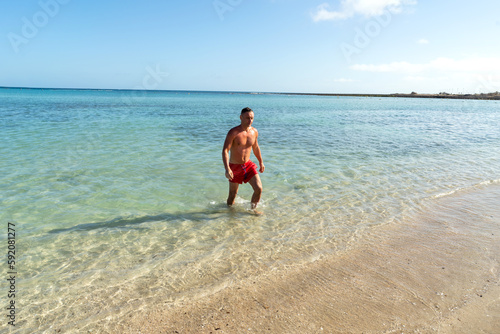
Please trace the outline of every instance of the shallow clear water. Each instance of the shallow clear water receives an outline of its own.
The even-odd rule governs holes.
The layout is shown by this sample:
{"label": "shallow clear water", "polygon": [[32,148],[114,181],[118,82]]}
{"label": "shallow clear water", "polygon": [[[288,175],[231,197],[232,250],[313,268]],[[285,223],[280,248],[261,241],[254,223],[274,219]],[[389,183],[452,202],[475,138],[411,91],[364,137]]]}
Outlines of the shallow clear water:
{"label": "shallow clear water", "polygon": [[[27,332],[37,330],[86,328],[143,307],[149,302],[166,303],[203,294],[225,286],[240,277],[316,259],[322,256],[347,251],[366,230],[385,224],[397,224],[407,212],[421,208],[428,200],[457,190],[500,181],[500,102],[494,101],[333,97],[183,92],[98,91],[0,89],[0,149],[1,221],[16,223],[19,279],[17,297],[19,306],[18,325]],[[239,111],[246,106],[253,108],[266,170],[261,176],[264,187],[261,207],[265,216],[257,217],[248,214],[251,186],[241,185],[236,207],[228,210],[225,205],[228,188],[221,159],[221,149],[227,131],[239,123]]]}

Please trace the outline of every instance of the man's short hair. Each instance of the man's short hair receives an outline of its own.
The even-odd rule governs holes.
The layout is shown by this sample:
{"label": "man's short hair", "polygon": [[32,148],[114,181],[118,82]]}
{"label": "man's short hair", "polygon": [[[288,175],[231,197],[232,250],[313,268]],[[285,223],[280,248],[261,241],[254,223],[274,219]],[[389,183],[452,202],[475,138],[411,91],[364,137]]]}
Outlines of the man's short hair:
{"label": "man's short hair", "polygon": [[247,112],[253,112],[253,110],[251,108],[247,107],[245,108],[243,108],[241,112],[241,114],[243,114]]}

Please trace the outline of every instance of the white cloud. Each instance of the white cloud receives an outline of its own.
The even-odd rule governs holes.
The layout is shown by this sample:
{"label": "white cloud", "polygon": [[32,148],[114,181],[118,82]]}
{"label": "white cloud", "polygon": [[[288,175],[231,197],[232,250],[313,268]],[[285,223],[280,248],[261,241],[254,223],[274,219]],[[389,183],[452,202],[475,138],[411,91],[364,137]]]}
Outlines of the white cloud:
{"label": "white cloud", "polygon": [[338,79],[334,79],[334,82],[341,83],[345,83],[354,82],[356,81],[352,79],[340,78]]}
{"label": "white cloud", "polygon": [[488,73],[500,71],[500,57],[492,57],[488,58],[484,57],[477,57],[458,60],[450,58],[441,57],[433,60],[427,63],[419,64],[414,64],[407,62],[394,62],[387,64],[374,65],[372,64],[358,64],[350,66],[351,70],[373,72],[384,72],[407,73],[419,73],[427,71],[456,72],[465,72]]}
{"label": "white cloud", "polygon": [[315,14],[313,14],[313,19],[315,22],[331,20],[346,19],[352,16],[350,13],[344,12],[333,12],[328,10],[329,4],[325,3],[324,3],[320,5],[319,5]]}
{"label": "white cloud", "polygon": [[391,73],[400,75],[402,80],[412,85],[407,89],[411,90],[432,92],[447,91],[451,89],[455,89],[461,92],[478,93],[484,93],[500,91],[500,57],[472,57],[461,59],[446,58],[442,57],[430,61],[425,63],[395,62],[384,64],[358,64],[350,66],[350,70],[369,72],[380,79],[380,75],[384,73]]}
{"label": "white cloud", "polygon": [[423,38],[419,40],[416,42],[419,44],[429,44],[429,41],[426,39]]}
{"label": "white cloud", "polygon": [[350,66],[351,69],[359,71],[376,72],[393,72],[414,73],[421,72],[425,67],[426,65],[417,64],[413,64],[406,62],[392,62],[394,63],[377,65],[369,64],[357,64]]}
{"label": "white cloud", "polygon": [[415,0],[341,0],[341,7],[339,11],[329,11],[329,3],[324,3],[318,6],[316,13],[312,15],[314,21],[316,22],[330,20],[338,20],[347,19],[356,15],[361,15],[367,17],[381,16],[387,10],[393,13],[397,13],[401,12],[404,5],[413,5],[418,2]]}
{"label": "white cloud", "polygon": [[420,76],[408,76],[403,79],[410,82],[421,82],[425,81],[432,80],[431,78]]}

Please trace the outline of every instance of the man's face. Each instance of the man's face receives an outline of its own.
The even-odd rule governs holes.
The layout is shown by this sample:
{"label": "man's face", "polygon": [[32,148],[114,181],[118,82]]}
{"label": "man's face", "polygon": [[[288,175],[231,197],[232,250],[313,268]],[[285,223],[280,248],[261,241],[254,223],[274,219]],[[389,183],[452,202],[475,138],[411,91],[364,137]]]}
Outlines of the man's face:
{"label": "man's face", "polygon": [[242,126],[247,127],[251,126],[253,122],[254,118],[254,113],[252,112],[246,112],[240,116]]}

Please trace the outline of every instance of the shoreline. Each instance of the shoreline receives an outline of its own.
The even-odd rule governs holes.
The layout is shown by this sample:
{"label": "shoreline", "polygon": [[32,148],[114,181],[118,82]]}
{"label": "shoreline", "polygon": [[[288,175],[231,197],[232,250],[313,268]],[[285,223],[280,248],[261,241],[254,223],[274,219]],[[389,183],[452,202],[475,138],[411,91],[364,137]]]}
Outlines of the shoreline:
{"label": "shoreline", "polygon": [[421,94],[413,92],[409,94],[403,93],[379,94],[352,94],[330,93],[299,93],[277,92],[225,91],[205,91],[173,90],[146,90],[124,89],[96,88],[59,88],[23,87],[14,87],[0,86],[0,89],[40,90],[67,90],[90,91],[115,91],[130,92],[134,91],[155,92],[169,92],[204,93],[237,94],[260,95],[285,95],[308,96],[346,97],[374,97],[385,98],[389,97],[396,98],[414,98],[437,99],[456,99],[479,100],[500,100],[500,92],[485,93],[477,94],[451,94],[447,93],[431,94]]}
{"label": "shoreline", "polygon": [[147,309],[118,320],[111,332],[144,333],[322,333],[390,333],[398,331],[425,333],[469,333],[492,332],[500,326],[500,211],[495,205],[500,197],[500,185],[491,185],[475,191],[438,198],[423,211],[402,223],[383,227],[369,233],[354,250],[329,258],[322,259],[299,267],[285,268],[256,277],[249,277],[219,291],[190,301],[182,301],[162,306],[153,304]]}
{"label": "shoreline", "polygon": [[319,93],[272,93],[279,95],[309,95],[313,96],[352,97],[374,97],[385,98],[389,97],[396,98],[414,98],[437,99],[453,99],[494,100],[500,100],[500,93],[496,92],[497,93],[479,94],[450,94],[446,93],[434,94],[421,94],[415,93],[407,94],[403,93],[383,94],[341,94]]}

